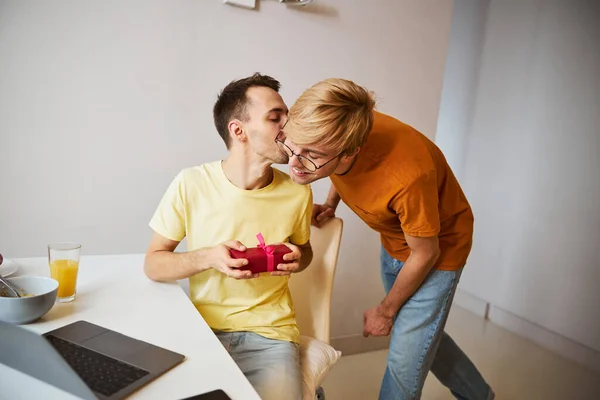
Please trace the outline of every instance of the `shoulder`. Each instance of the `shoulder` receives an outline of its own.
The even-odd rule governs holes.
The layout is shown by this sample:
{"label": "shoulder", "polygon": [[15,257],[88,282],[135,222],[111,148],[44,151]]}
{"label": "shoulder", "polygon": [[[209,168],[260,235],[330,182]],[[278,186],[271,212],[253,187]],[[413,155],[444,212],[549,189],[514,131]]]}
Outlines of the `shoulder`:
{"label": "shoulder", "polygon": [[381,132],[385,132],[390,131],[394,132],[405,131],[413,131],[414,128],[398,119],[391,116],[378,111],[374,111],[374,115],[372,131]]}
{"label": "shoulder", "polygon": [[195,181],[210,177],[218,173],[220,166],[220,161],[201,164],[196,166],[192,166],[181,169],[179,173],[177,174],[176,179],[182,182],[186,182]]}
{"label": "shoulder", "polygon": [[426,136],[413,127],[399,120],[387,115],[376,112],[372,131],[361,153],[363,157],[372,168],[384,173],[388,178],[393,177],[404,185],[409,185],[431,171],[436,169],[436,147]]}
{"label": "shoulder", "polygon": [[187,167],[180,170],[174,177],[171,182],[169,190],[179,192],[179,195],[184,198],[189,199],[191,195],[195,193],[206,192],[211,183],[218,179],[218,163],[208,163],[200,165]]}

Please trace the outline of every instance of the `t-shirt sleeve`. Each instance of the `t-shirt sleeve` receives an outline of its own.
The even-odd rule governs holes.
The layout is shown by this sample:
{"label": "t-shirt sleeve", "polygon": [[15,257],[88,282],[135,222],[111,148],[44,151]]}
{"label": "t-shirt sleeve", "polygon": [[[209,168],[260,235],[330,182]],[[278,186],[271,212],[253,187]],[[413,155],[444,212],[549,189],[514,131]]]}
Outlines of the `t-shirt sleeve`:
{"label": "t-shirt sleeve", "polygon": [[420,237],[430,237],[435,236],[440,232],[439,201],[437,182],[437,176],[435,171],[430,171],[423,174],[403,189],[398,194],[393,200],[391,205],[396,212],[399,218],[403,232],[411,236]]}
{"label": "t-shirt sleeve", "polygon": [[179,242],[186,236],[185,199],[185,186],[183,170],[173,179],[161,200],[149,224],[155,232],[168,239]]}
{"label": "t-shirt sleeve", "polygon": [[307,243],[310,239],[310,228],[312,215],[313,201],[312,189],[308,185],[308,190],[305,197],[304,206],[296,228],[290,239],[291,242],[296,245],[303,245]]}

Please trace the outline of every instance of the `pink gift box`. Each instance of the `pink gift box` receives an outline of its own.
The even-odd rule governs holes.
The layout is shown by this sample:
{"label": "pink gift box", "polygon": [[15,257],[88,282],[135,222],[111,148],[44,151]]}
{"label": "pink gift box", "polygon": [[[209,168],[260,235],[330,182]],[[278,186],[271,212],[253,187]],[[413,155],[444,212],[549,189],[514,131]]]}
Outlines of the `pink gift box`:
{"label": "pink gift box", "polygon": [[293,251],[283,244],[266,246],[263,237],[260,233],[257,236],[259,243],[257,247],[247,248],[246,251],[241,251],[230,249],[230,253],[232,258],[248,260],[248,264],[240,268],[242,270],[249,270],[255,273],[269,272],[277,270],[277,265],[285,263],[289,263],[292,261],[285,261],[282,256]]}

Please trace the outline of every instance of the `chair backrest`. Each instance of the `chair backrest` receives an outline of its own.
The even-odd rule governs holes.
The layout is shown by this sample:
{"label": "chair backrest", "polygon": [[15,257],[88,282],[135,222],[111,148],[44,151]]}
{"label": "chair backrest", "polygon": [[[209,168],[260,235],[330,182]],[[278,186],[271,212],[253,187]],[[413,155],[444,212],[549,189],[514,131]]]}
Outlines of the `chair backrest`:
{"label": "chair backrest", "polygon": [[330,337],[330,308],[334,277],[342,235],[343,221],[337,217],[331,219],[319,229],[311,225],[311,243],[313,251],[313,259],[311,263],[304,271],[292,275],[289,284],[296,312],[296,317],[301,335],[312,337],[329,344]]}

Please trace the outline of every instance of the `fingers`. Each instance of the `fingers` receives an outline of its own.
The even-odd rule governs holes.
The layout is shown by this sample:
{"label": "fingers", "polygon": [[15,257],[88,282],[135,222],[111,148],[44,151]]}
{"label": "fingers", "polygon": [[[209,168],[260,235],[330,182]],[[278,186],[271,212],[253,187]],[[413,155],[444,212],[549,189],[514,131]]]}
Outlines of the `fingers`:
{"label": "fingers", "polygon": [[318,213],[320,212],[322,205],[313,203],[312,214],[312,218],[315,218]]}
{"label": "fingers", "polygon": [[313,204],[313,211],[311,219],[311,224],[317,227],[319,227],[319,216],[323,211],[325,207],[323,205],[317,204]]}
{"label": "fingers", "polygon": [[313,225],[317,227],[321,227],[322,222],[324,222],[324,217],[325,212],[321,212],[317,214],[316,214],[311,222]]}
{"label": "fingers", "polygon": [[302,257],[302,252],[299,247],[296,246],[292,244],[286,243],[284,244],[293,251],[289,253],[288,253],[283,256],[283,260],[287,261],[291,261],[298,260]]}
{"label": "fingers", "polygon": [[270,272],[270,275],[275,276],[287,276],[291,275],[291,272],[289,271],[274,271]]}
{"label": "fingers", "polygon": [[247,249],[246,248],[240,241],[234,240],[231,240],[221,243],[225,246],[231,249],[237,250],[240,251],[244,251]]}
{"label": "fingers", "polygon": [[283,258],[284,261],[291,261],[298,260],[302,257],[302,253],[301,249],[297,246],[291,243],[287,242],[283,243],[275,243],[271,245],[275,246],[280,245],[284,245],[289,248],[292,252],[284,254],[282,258]]}
{"label": "fingers", "polygon": [[222,271],[224,274],[232,278],[237,279],[249,279],[258,277],[258,274],[254,274],[250,271],[247,271],[225,267],[224,267]]}
{"label": "fingers", "polygon": [[247,265],[249,260],[245,259],[239,259],[229,258],[231,259],[226,259],[225,262],[226,267],[233,268],[242,268],[242,267]]}
{"label": "fingers", "polygon": [[224,268],[222,272],[226,275],[232,278],[239,279],[245,279],[250,278],[251,274],[252,275],[251,271],[245,271],[229,268]]}
{"label": "fingers", "polygon": [[286,263],[282,264],[278,264],[277,266],[277,270],[280,271],[296,272],[299,268],[299,263]]}
{"label": "fingers", "polygon": [[288,261],[292,261],[301,259],[302,253],[298,250],[294,251],[290,252],[292,253],[288,253],[283,256],[283,260]]}
{"label": "fingers", "polygon": [[318,223],[322,223],[331,218],[336,214],[332,208],[326,208],[323,212],[319,213],[316,218]]}
{"label": "fingers", "polygon": [[236,240],[231,240],[222,243],[224,251],[220,251],[220,258],[224,267],[227,268],[240,268],[248,264],[248,260],[244,258],[232,258],[229,249],[241,251],[245,251],[246,247],[240,242]]}
{"label": "fingers", "polygon": [[311,219],[311,224],[318,227],[319,226],[319,222],[317,218],[319,214],[319,210],[318,212],[315,208],[313,211],[313,213]]}
{"label": "fingers", "polygon": [[322,205],[314,204],[313,207],[313,212],[311,220],[311,224],[317,227],[321,227],[321,225],[329,219],[335,216],[335,210],[331,207],[326,205]]}

